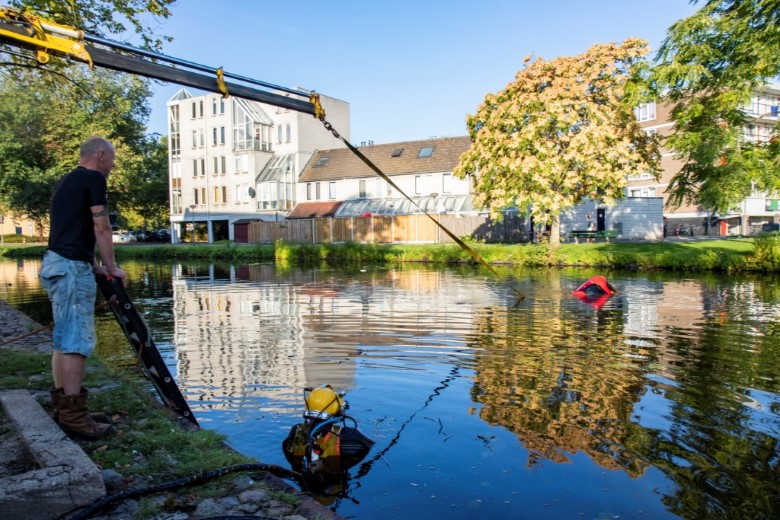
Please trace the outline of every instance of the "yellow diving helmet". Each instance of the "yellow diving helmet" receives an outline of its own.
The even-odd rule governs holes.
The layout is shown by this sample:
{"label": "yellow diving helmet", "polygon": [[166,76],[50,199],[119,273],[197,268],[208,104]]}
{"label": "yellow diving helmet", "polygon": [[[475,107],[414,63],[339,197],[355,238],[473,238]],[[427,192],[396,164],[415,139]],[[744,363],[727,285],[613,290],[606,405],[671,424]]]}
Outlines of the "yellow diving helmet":
{"label": "yellow diving helmet", "polygon": [[304,396],[305,405],[304,418],[325,420],[341,414],[344,408],[344,402],[341,397],[337,394],[330,385],[324,385],[311,391],[311,392]]}

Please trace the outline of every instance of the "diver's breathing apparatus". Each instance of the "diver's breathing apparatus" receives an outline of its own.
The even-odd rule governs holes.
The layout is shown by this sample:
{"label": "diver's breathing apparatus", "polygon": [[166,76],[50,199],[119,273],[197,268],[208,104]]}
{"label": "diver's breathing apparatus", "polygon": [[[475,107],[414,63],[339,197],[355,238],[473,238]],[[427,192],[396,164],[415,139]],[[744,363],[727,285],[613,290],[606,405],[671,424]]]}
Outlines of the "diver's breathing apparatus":
{"label": "diver's breathing apparatus", "polygon": [[311,420],[325,420],[334,417],[343,416],[348,407],[348,403],[343,398],[344,392],[337,394],[330,385],[324,385],[317,388],[304,388],[304,397],[305,409],[303,415],[304,419]]}

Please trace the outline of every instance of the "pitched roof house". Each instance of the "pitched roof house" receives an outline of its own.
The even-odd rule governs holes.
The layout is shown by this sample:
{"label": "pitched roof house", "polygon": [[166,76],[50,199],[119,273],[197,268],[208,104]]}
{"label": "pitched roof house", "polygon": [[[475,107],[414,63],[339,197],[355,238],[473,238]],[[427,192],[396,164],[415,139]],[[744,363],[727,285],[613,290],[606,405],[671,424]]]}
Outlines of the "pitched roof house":
{"label": "pitched roof house", "polygon": [[[461,136],[376,145],[363,146],[358,149],[384,173],[407,195],[428,212],[445,213],[475,212],[470,201],[471,182],[467,179],[456,179],[451,175],[461,156],[470,146],[469,136]],[[419,213],[420,209],[408,201],[404,195],[387,183],[356,155],[347,149],[319,150],[304,168],[298,182],[298,205],[290,217],[312,213],[305,208],[329,201],[341,201],[335,216],[348,216],[368,214],[398,214]]]}

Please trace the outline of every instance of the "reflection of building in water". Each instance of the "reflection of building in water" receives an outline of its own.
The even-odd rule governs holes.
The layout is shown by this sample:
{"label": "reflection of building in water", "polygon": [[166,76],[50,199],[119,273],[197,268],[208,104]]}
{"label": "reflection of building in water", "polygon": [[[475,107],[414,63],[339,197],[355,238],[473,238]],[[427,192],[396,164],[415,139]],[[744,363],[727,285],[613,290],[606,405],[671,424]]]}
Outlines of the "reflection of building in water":
{"label": "reflection of building in water", "polygon": [[[456,289],[444,297],[439,289],[451,275],[444,272],[418,270],[357,273],[352,277],[315,270],[293,270],[280,274],[275,266],[256,264],[220,272],[213,267],[175,268],[173,274],[175,344],[178,355],[180,380],[189,393],[201,393],[201,400],[219,399],[219,406],[229,406],[229,398],[262,395],[286,401],[293,398],[299,406],[299,394],[290,395],[290,388],[328,384],[345,391],[354,386],[356,360],[368,351],[381,351],[382,346],[415,343],[426,347],[424,338],[438,331],[446,331],[450,325],[445,313],[430,311],[444,309],[462,297]],[[459,314],[472,314],[459,306]]]}
{"label": "reflection of building in water", "polygon": [[13,290],[13,288],[21,288],[36,287],[40,284],[38,279],[41,263],[41,259],[24,259],[20,258],[13,261],[4,261],[0,262],[0,279],[3,285],[3,291]]}

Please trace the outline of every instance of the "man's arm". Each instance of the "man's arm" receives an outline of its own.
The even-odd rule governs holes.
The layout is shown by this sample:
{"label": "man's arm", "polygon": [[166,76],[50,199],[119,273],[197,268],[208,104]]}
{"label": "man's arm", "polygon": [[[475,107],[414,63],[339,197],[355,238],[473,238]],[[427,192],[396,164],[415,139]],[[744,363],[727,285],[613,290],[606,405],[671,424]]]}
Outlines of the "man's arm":
{"label": "man's arm", "polygon": [[125,273],[117,267],[114,257],[114,253],[112,237],[112,230],[109,219],[107,206],[103,205],[90,207],[93,220],[93,227],[97,243],[103,263],[102,267],[98,265],[96,261],[93,268],[97,274],[105,274],[125,280]]}

